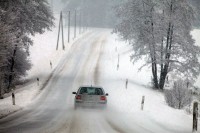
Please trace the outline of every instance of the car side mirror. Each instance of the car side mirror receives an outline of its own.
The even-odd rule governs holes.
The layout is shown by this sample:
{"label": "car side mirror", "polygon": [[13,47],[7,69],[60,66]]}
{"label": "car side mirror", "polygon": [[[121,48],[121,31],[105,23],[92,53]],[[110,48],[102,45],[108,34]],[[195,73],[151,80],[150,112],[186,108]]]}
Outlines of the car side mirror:
{"label": "car side mirror", "polygon": [[76,92],[72,92],[72,94],[78,94]]}
{"label": "car side mirror", "polygon": [[106,96],[109,96],[108,92],[107,94],[106,92]]}

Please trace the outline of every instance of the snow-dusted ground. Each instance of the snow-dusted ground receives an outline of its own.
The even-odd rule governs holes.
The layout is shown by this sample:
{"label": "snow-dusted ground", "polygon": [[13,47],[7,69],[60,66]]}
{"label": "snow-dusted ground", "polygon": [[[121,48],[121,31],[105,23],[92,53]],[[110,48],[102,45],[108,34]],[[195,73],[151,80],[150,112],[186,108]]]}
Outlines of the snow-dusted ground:
{"label": "snow-dusted ground", "polygon": [[[188,133],[192,131],[192,116],[188,115],[184,110],[179,110],[168,107],[165,102],[164,98],[163,93],[153,90],[149,88],[151,72],[150,69],[146,68],[139,72],[138,73],[138,69],[142,64],[142,60],[133,66],[131,62],[129,57],[131,54],[131,46],[121,43],[123,42],[115,41],[118,37],[113,36],[108,40],[105,53],[102,58],[102,63],[100,63],[102,66],[100,71],[101,75],[100,84],[103,84],[109,94],[109,110],[106,114],[107,118],[112,124],[113,126],[117,128],[122,132],[133,132],[142,133],[146,132],[159,133]],[[141,112],[141,106],[142,96],[145,96],[144,110]],[[117,71],[117,59],[118,53],[120,56],[120,61],[119,70]],[[129,79],[128,88],[125,88],[125,84],[126,78]],[[118,51],[115,50],[117,46]]]}
{"label": "snow-dusted ground", "polygon": [[[71,33],[70,38],[70,43],[68,43],[68,35],[67,31],[69,30],[65,26],[64,30],[65,50],[62,50],[62,46],[61,33],[60,36],[59,47],[57,51],[56,50],[58,31],[58,20],[59,16],[57,14],[56,18],[55,23],[56,26],[51,30],[53,31],[47,31],[43,34],[36,34],[32,39],[34,43],[34,45],[30,47],[30,59],[32,64],[32,68],[28,73],[27,77],[24,78],[29,80],[29,82],[24,85],[17,86],[16,94],[15,96],[16,100],[16,104],[14,107],[12,104],[12,100],[11,96],[6,98],[2,100],[0,100],[0,118],[4,117],[17,111],[22,109],[28,105],[33,102],[36,97],[45,86],[48,81],[49,78],[54,71],[58,64],[61,60],[64,54],[65,54],[69,51],[72,44],[89,33],[90,29],[83,33],[83,30],[80,35],[79,33],[79,29],[77,29],[77,35],[75,39],[74,36],[74,27],[70,28]],[[38,86],[37,78],[39,78],[39,84]],[[50,62],[52,63],[52,67],[51,68]]]}
{"label": "snow-dusted ground", "polygon": [[[57,30],[35,37],[35,44],[31,49],[31,54],[33,61],[33,68],[29,73],[28,79],[36,80],[36,77],[40,76],[43,83],[49,78],[50,73],[54,71],[52,78],[49,81],[37,100],[34,100],[36,95],[41,88],[42,84],[38,87],[36,82],[24,87],[21,92],[16,94],[16,99],[17,106],[11,106],[11,101],[10,97],[0,101],[0,111],[3,107],[7,110],[17,110],[21,108],[25,108],[22,111],[0,120],[0,132],[20,132],[49,133],[53,132],[66,133],[66,132],[73,133],[110,133],[114,132],[125,133],[190,133],[192,130],[192,116],[187,114],[184,110],[178,110],[168,107],[165,102],[163,94],[149,88],[151,72],[147,67],[138,73],[138,69],[143,61],[139,62],[133,66],[129,59],[131,48],[132,47],[120,41],[116,35],[110,35],[111,30],[103,29],[96,29],[95,32],[87,33],[73,43],[69,44],[65,52],[61,50],[55,52],[57,34]],[[83,84],[90,84],[103,86],[105,91],[109,93],[108,100],[108,107],[106,111],[84,110],[73,111],[73,100],[74,96],[70,93],[77,90],[78,86]],[[145,96],[144,110],[141,112],[141,104],[142,96]],[[127,90],[125,87],[125,79],[129,80]],[[195,31],[194,35],[198,40],[199,31]],[[118,54],[120,55],[119,64],[119,70],[117,70]],[[53,69],[50,68],[50,59],[53,64]],[[32,102],[32,106],[28,104]]]}

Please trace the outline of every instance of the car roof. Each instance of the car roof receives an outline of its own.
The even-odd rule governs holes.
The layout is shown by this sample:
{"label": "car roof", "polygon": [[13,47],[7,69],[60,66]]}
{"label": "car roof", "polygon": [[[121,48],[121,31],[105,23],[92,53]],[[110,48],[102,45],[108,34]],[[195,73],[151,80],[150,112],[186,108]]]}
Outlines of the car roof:
{"label": "car roof", "polygon": [[82,85],[84,86],[80,86],[78,90],[79,92],[81,88],[87,87],[88,89],[88,87],[95,88],[101,88],[105,94],[103,87],[99,86],[93,86],[89,85],[91,86],[87,85]]}
{"label": "car roof", "polygon": [[85,86],[81,86],[78,88],[87,87],[98,88],[102,88],[103,90],[103,87],[99,86],[95,86],[89,85],[91,86],[87,85],[83,85]]}

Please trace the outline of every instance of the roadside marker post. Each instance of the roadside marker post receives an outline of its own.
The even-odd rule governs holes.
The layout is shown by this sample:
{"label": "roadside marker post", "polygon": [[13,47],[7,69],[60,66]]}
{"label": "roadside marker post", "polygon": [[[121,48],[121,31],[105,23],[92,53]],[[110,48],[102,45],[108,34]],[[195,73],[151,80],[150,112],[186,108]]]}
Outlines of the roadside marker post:
{"label": "roadside marker post", "polygon": [[119,70],[119,65],[120,55],[118,53],[118,61],[117,66],[117,70]]}
{"label": "roadside marker post", "polygon": [[198,126],[198,102],[194,102],[193,107],[193,132],[197,132]]}
{"label": "roadside marker post", "polygon": [[127,90],[128,87],[128,79],[126,79],[126,81],[125,86]]}
{"label": "roadside marker post", "polygon": [[58,34],[57,43],[56,50],[58,50],[59,43],[60,33],[61,31],[62,33],[62,46],[64,51],[65,49],[64,40],[64,36],[63,23],[63,19],[62,10],[60,13],[60,17],[58,30]]}
{"label": "roadside marker post", "polygon": [[12,93],[12,100],[14,106],[15,104],[15,95],[13,91]]}
{"label": "roadside marker post", "polygon": [[51,70],[53,67],[52,66],[52,62],[50,60],[50,64]]}
{"label": "roadside marker post", "polygon": [[37,84],[39,87],[39,78],[37,76]]}
{"label": "roadside marker post", "polygon": [[141,109],[142,111],[144,108],[145,96],[142,96]]}

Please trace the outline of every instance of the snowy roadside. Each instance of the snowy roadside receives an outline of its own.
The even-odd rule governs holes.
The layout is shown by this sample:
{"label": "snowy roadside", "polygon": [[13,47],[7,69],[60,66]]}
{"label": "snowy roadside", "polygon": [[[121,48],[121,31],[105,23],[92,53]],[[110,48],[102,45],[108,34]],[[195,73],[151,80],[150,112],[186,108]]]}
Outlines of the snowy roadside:
{"label": "snowy roadside", "polygon": [[[123,42],[119,41],[117,36],[111,35],[107,41],[106,52],[105,50],[101,61],[101,65],[99,70],[102,75],[100,77],[100,84],[104,85],[105,91],[109,93],[108,102],[108,110],[105,115],[107,121],[111,126],[119,131],[124,132],[132,132],[134,131],[138,133],[148,132],[159,133],[188,133],[192,131],[192,116],[187,114],[184,110],[180,110],[174,109],[168,106],[165,101],[164,96],[161,92],[153,90],[149,87],[151,79],[151,69],[145,68],[141,71],[138,71],[138,68],[142,65],[143,61],[139,61],[134,65],[130,62],[131,46]],[[141,106],[142,96],[146,96],[145,97],[144,111],[141,111]],[[126,89],[125,84],[127,78],[128,80],[128,86]],[[119,68],[117,71],[118,57],[119,53]]]}
{"label": "snowy roadside", "polygon": [[[80,34],[77,31],[77,37],[78,38],[74,39],[73,32],[73,26],[71,29],[71,40],[69,44],[67,41],[67,32],[64,32],[65,42],[65,52],[62,48],[61,38],[60,37],[59,49],[56,51],[58,29],[59,28],[55,27],[51,31],[47,31],[43,34],[42,35],[38,34],[31,38],[34,42],[34,45],[30,47],[30,58],[32,65],[33,65],[31,70],[29,71],[27,77],[26,76],[24,80],[25,80],[29,81],[23,85],[20,85],[16,87],[15,95],[16,101],[16,106],[12,105],[12,100],[11,96],[7,95],[6,98],[0,100],[0,119],[18,111],[22,109],[32,103],[33,103],[34,99],[38,96],[42,89],[43,89],[59,63],[64,55],[65,54],[69,51],[72,44],[79,39],[85,35],[90,31]],[[58,24],[58,18],[55,25],[57,26]],[[67,31],[67,28],[65,28],[64,31]],[[39,78],[39,82],[38,83],[37,78]]]}
{"label": "snowy roadside", "polygon": [[[105,50],[102,54],[98,69],[100,76],[98,80],[98,85],[104,85],[105,91],[109,93],[108,102],[108,110],[105,115],[106,121],[109,125],[121,132],[132,132],[134,131],[138,133],[142,132],[167,133],[186,133],[191,132],[192,118],[191,116],[186,114],[183,110],[179,110],[173,109],[167,106],[164,100],[164,97],[162,93],[153,90],[148,87],[150,79],[151,72],[149,69],[145,69],[140,72],[136,71],[141,64],[142,60],[133,66],[129,59],[131,48],[131,46],[119,41],[115,35],[109,35],[105,46]],[[35,42],[35,47],[31,52],[31,57],[33,57],[33,69],[29,73],[28,78],[35,80],[38,75],[45,75],[44,77],[40,78],[42,81],[46,81],[51,73],[58,63],[60,59],[69,49],[71,45],[68,45],[66,52],[59,50],[61,52],[55,52],[55,41],[57,40],[52,38],[56,38],[57,32],[48,34],[52,34],[47,37],[48,32],[42,37],[38,36]],[[38,87],[36,82],[33,83],[25,87],[24,86],[24,90],[16,94],[17,100],[17,106],[11,106],[11,97],[9,100],[9,97],[5,99],[4,103],[0,102],[0,111],[4,107],[6,112],[12,110],[13,112],[18,110],[30,104],[33,100],[40,89],[44,82]],[[145,102],[144,109],[145,110],[141,111],[141,99],[144,94],[146,99]],[[128,88],[125,88],[125,82],[126,78],[129,79]],[[50,59],[54,65],[52,70],[49,63]],[[117,72],[118,53],[119,55],[119,69]],[[52,39],[47,42],[46,39]],[[52,45],[51,47],[47,47],[47,45]],[[7,112],[7,114],[12,113],[12,112]],[[37,52],[32,52],[35,50]],[[1,106],[4,104],[6,106]],[[38,46],[36,49],[36,45]]]}

